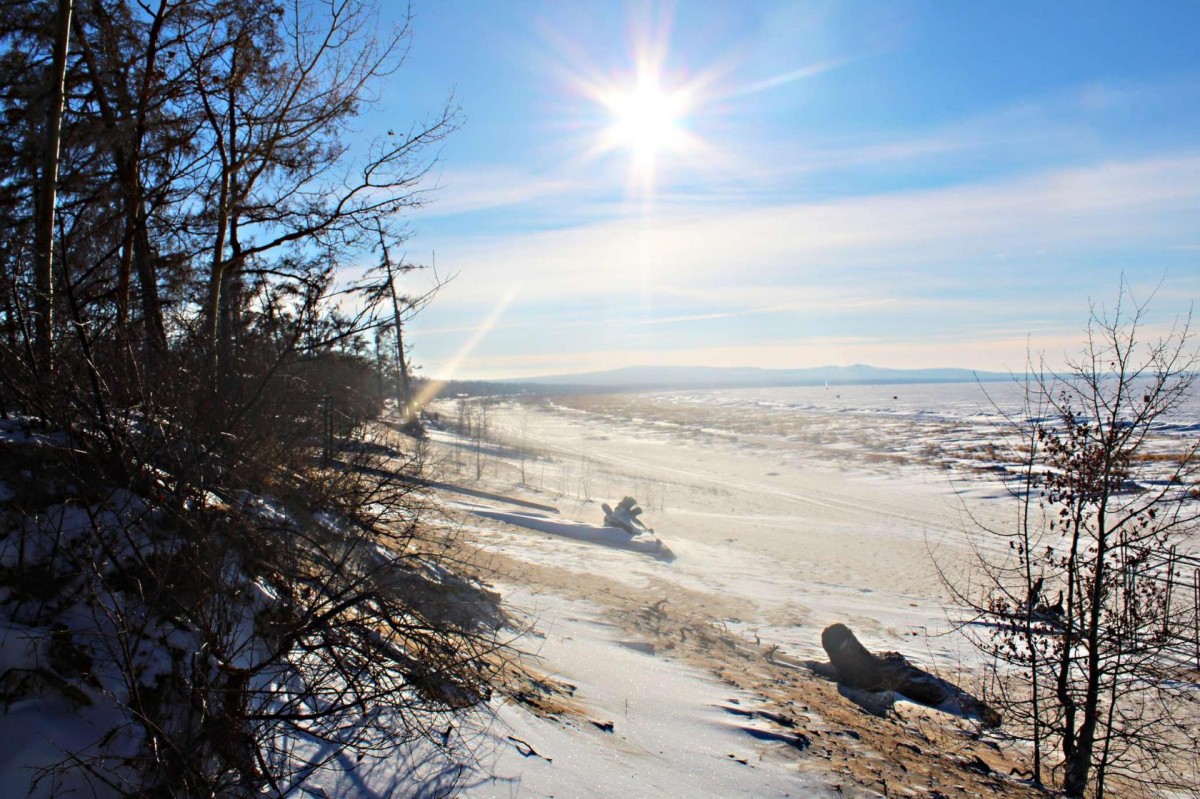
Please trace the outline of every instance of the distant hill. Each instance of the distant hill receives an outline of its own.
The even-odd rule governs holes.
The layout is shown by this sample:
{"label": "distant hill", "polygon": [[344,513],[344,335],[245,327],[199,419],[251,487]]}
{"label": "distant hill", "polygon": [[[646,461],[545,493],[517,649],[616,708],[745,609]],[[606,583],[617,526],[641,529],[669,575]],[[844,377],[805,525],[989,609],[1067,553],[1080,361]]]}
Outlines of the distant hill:
{"label": "distant hill", "polygon": [[742,367],[633,366],[604,371],[555,375],[492,381],[496,383],[541,386],[612,388],[724,388],[823,385],[868,385],[873,384],[991,382],[1011,380],[1011,375],[999,372],[978,372],[967,369],[890,369],[861,365],[833,366],[799,369],[770,369]]}

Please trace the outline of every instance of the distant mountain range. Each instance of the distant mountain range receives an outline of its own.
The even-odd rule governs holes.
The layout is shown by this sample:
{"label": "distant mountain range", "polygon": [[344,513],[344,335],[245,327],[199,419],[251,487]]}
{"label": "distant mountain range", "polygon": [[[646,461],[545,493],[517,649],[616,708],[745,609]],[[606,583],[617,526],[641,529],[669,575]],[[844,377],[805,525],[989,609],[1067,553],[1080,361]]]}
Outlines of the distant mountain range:
{"label": "distant mountain range", "polygon": [[867,385],[872,384],[994,382],[1013,379],[1008,373],[975,371],[967,369],[892,369],[861,365],[793,369],[770,369],[742,367],[633,366],[604,371],[544,376],[493,381],[498,383],[542,386],[613,388],[722,388],[828,385]]}

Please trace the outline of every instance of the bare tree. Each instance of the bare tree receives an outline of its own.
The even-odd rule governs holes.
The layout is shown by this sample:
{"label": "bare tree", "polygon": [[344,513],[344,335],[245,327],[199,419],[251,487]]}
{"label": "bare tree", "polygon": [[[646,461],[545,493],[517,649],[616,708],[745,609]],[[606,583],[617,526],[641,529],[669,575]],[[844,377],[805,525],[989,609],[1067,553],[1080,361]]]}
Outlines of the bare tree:
{"label": "bare tree", "polygon": [[435,273],[433,287],[417,296],[402,295],[396,286],[398,277],[424,267],[403,261],[393,262],[385,233],[380,224],[377,231],[381,255],[381,264],[366,274],[355,288],[367,303],[368,317],[381,327],[391,327],[395,345],[393,367],[394,397],[400,417],[401,428],[406,432],[422,438],[426,432],[420,420],[420,409],[416,407],[411,383],[412,379],[404,337],[404,324],[428,304],[444,284]]}
{"label": "bare tree", "polygon": [[68,50],[73,9],[72,0],[58,0],[54,18],[54,35],[52,67],[48,77],[48,91],[41,171],[35,195],[35,280],[34,325],[38,360],[48,367],[53,333],[52,314],[53,279],[52,274],[54,230]]}
{"label": "bare tree", "polygon": [[478,398],[474,405],[477,410],[477,414],[473,430],[473,437],[475,453],[475,480],[481,479],[484,471],[484,444],[489,440],[490,432],[488,417],[488,409],[490,402],[490,397],[483,396]]}
{"label": "bare tree", "polygon": [[158,285],[161,246],[156,248],[151,236],[152,217],[165,222],[163,211],[173,186],[189,168],[187,151],[197,121],[188,119],[184,105],[178,102],[187,74],[171,56],[190,32],[185,9],[178,1],[161,0],[155,7],[144,7],[145,18],[139,18],[127,4],[92,2],[86,13],[75,17],[83,68],[100,132],[94,135],[106,147],[120,200],[118,216],[122,233],[116,285],[116,328],[127,338],[132,274],[137,273],[146,351],[160,354],[166,347],[166,331]]}
{"label": "bare tree", "polygon": [[[18,540],[51,542],[0,575],[0,616],[58,652],[50,663],[33,662],[12,696],[34,696],[43,684],[72,701],[115,704],[117,727],[45,772],[46,786],[68,771],[122,795],[288,795],[332,757],[385,753],[418,736],[444,747],[440,715],[485,698],[496,667],[496,595],[443,566],[419,522],[421,453],[411,441],[363,440],[364,421],[377,417],[384,402],[362,339],[419,308],[429,296],[406,301],[389,279],[385,313],[341,309],[345,292],[370,293],[338,282],[338,268],[404,236],[398,213],[420,203],[419,180],[437,157],[432,147],[456,125],[452,104],[414,125],[359,144],[351,125],[406,54],[407,22],[388,32],[373,5],[355,0],[36,0],[4,0],[0,23],[0,411],[40,420],[66,442],[34,452],[0,440],[0,469],[60,475],[11,500],[0,497],[0,550]],[[319,463],[323,398],[329,397],[348,440],[335,463]]]}
{"label": "bare tree", "polygon": [[1176,580],[1176,564],[1200,525],[1198,439],[1164,436],[1163,427],[1194,391],[1198,356],[1187,320],[1163,337],[1144,341],[1146,310],[1125,287],[1112,313],[1093,309],[1084,350],[1063,375],[1033,370],[1027,377],[1025,411],[1010,419],[1009,460],[1014,466],[1017,516],[1012,528],[985,529],[969,590],[959,586],[958,595],[976,614],[976,623],[967,627],[976,643],[991,659],[997,701],[1018,735],[1032,743],[1032,780],[1059,786],[1068,797],[1102,797],[1116,786],[1163,786],[1197,793],[1196,753],[1200,740],[1197,698],[1183,679],[1196,654],[1196,604],[1182,600],[1192,586]]}
{"label": "bare tree", "polygon": [[347,254],[371,247],[374,236],[398,211],[420,204],[418,184],[432,162],[420,156],[457,127],[453,105],[406,131],[391,131],[357,156],[349,150],[349,126],[364,104],[372,102],[376,82],[399,67],[405,54],[408,26],[380,37],[375,9],[356,0],[330,0],[320,3],[282,6],[256,3],[206,3],[200,12],[205,33],[190,40],[188,59],[195,66],[193,91],[204,123],[204,150],[211,154],[202,174],[202,202],[195,220],[207,243],[209,266],[203,304],[203,336],[211,358],[230,345],[237,322],[237,298],[242,272],[258,260],[297,249],[318,252],[323,265],[339,265]]}

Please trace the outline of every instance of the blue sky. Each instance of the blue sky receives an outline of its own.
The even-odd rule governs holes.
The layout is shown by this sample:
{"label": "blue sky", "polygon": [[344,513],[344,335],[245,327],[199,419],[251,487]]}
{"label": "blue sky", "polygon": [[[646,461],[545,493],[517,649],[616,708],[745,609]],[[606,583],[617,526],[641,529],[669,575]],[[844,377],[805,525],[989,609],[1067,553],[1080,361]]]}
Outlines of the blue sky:
{"label": "blue sky", "polygon": [[432,377],[495,378],[584,371],[634,364],[746,365],[783,368],[858,363],[897,367],[1023,368],[1027,345],[1056,359],[1078,349],[1090,305],[1115,301],[1122,274],[1140,300],[1158,285],[1150,322],[1167,325],[1200,296],[1200,3],[695,2],[655,3],[416,0],[409,62],[388,81],[370,125],[405,126],[453,98],[462,110],[463,127],[446,144],[431,179],[431,202],[411,215],[407,256],[455,277],[410,328],[415,361]]}

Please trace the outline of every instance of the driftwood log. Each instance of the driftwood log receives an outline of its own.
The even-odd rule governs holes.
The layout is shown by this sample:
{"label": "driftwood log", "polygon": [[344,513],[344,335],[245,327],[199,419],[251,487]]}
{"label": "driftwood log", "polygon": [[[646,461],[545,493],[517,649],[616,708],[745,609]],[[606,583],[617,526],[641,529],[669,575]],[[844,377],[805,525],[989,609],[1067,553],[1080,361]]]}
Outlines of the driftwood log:
{"label": "driftwood log", "polygon": [[623,529],[632,536],[654,531],[646,527],[638,517],[643,513],[642,509],[637,505],[637,501],[632,497],[626,496],[618,504],[615,510],[606,503],[602,503],[601,507],[604,512],[604,526]]}
{"label": "driftwood log", "polygon": [[892,691],[921,704],[954,710],[979,719],[993,727],[1000,722],[998,714],[984,703],[952,684],[915,666],[898,652],[886,652],[881,655],[875,655],[865,648],[848,627],[839,623],[827,627],[822,634],[822,644],[837,675],[838,681],[848,686],[872,692]]}
{"label": "driftwood log", "polygon": [[843,624],[837,623],[826,628],[822,633],[822,644],[837,674],[839,682],[869,691],[892,690],[894,681],[885,673],[882,661],[867,650],[858,640],[850,629]]}

